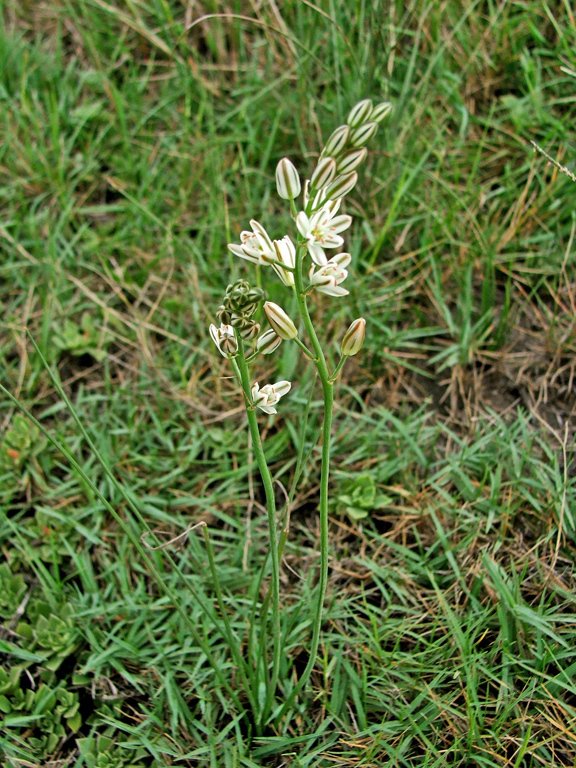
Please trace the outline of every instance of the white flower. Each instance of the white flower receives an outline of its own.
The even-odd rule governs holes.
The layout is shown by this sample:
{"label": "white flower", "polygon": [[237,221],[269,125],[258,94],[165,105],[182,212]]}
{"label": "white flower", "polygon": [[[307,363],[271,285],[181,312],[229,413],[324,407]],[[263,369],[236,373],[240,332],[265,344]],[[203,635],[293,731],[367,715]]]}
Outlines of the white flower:
{"label": "white flower", "polygon": [[[286,236],[280,240],[274,240],[273,243],[275,260],[293,269],[295,268],[296,250],[294,245],[289,236]],[[294,276],[292,272],[283,269],[276,264],[272,264],[272,267],[286,286],[290,287],[294,285]],[[265,255],[264,259],[266,262],[267,258]]]}
{"label": "white flower", "polygon": [[307,241],[308,250],[312,259],[317,265],[322,266],[328,263],[324,250],[340,247],[344,242],[339,233],[347,229],[352,221],[352,217],[348,215],[336,215],[340,206],[341,200],[333,200],[324,205],[318,212],[309,217],[301,210],[296,219],[297,228],[300,233]]}
{"label": "white flower", "polygon": [[228,357],[237,353],[238,345],[235,335],[234,329],[231,325],[223,324],[218,327],[210,323],[209,330],[212,339],[220,352],[224,357]]}
{"label": "white flower", "polygon": [[312,266],[309,273],[310,284],[314,286],[315,290],[324,294],[337,297],[346,295],[350,292],[339,285],[349,276],[346,268],[351,261],[351,257],[349,253],[341,253],[334,256],[324,265],[317,270]]}
{"label": "white flower", "polygon": [[236,244],[228,244],[228,248],[233,254],[256,264],[266,264],[265,256],[275,259],[275,254],[273,244],[265,229],[255,220],[250,220],[252,231],[242,231],[240,237],[240,245]]}
{"label": "white flower", "polygon": [[255,382],[251,391],[253,403],[264,412],[268,414],[276,414],[277,412],[274,406],[277,404],[281,397],[288,393],[291,388],[291,383],[288,381],[280,381],[274,384],[268,384],[260,388],[258,382]]}

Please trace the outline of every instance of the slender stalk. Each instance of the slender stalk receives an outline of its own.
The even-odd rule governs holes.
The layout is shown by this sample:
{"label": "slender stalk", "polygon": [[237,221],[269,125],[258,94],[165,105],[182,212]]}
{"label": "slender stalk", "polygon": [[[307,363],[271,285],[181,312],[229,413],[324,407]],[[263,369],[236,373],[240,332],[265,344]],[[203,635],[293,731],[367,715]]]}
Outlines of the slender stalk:
{"label": "slender stalk", "polygon": [[280,613],[280,590],[278,540],[276,505],[272,477],[266,459],[259,430],[255,409],[251,397],[251,383],[242,340],[238,335],[238,355],[232,359],[233,366],[240,381],[244,394],[247,416],[253,449],[265,491],[269,535],[272,576],[271,575],[273,652],[271,677],[266,694],[266,712],[262,713],[262,722],[264,722],[272,706],[278,682],[281,652]]}
{"label": "slender stalk", "polygon": [[336,367],[330,377],[333,383],[334,382],[335,382],[339,374],[346,362],[348,356],[342,355]]}
{"label": "slender stalk", "polygon": [[329,530],[328,523],[328,494],[332,422],[334,401],[333,384],[322,347],[315,330],[308,310],[306,293],[303,282],[302,264],[306,251],[306,244],[300,241],[297,247],[295,281],[295,292],[298,304],[298,310],[315,354],[314,360],[322,386],[324,406],[322,429],[322,452],[319,509],[320,535],[320,565],[317,597],[314,608],[311,646],[306,666],[296,685],[287,698],[277,714],[281,716],[288,708],[294,699],[307,683],[315,665],[319,647],[323,608],[327,589],[328,573]]}

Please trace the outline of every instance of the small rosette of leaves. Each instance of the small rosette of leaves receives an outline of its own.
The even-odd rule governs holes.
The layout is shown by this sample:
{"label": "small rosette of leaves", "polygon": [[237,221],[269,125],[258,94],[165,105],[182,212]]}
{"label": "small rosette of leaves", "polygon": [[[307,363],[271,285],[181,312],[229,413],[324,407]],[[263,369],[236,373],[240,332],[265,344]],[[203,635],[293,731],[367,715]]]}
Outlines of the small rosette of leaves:
{"label": "small rosette of leaves", "polygon": [[118,746],[116,740],[105,734],[101,734],[93,737],[78,739],[77,744],[86,768],[144,768],[146,762],[141,762],[145,757],[144,749],[129,749]]}
{"label": "small rosette of leaves", "polygon": [[79,634],[72,617],[72,609],[67,605],[60,607],[58,615],[54,614],[48,605],[39,601],[32,601],[28,613],[28,620],[19,622],[16,630],[27,650],[33,651],[38,655],[43,657],[42,666],[52,672],[56,671],[65,659],[72,655],[79,644]]}
{"label": "small rosette of leaves", "polygon": [[356,522],[365,519],[374,511],[384,508],[390,504],[390,498],[377,492],[376,484],[372,475],[365,473],[344,483],[340,492],[336,498],[336,509],[338,514],[346,514],[352,521]]}

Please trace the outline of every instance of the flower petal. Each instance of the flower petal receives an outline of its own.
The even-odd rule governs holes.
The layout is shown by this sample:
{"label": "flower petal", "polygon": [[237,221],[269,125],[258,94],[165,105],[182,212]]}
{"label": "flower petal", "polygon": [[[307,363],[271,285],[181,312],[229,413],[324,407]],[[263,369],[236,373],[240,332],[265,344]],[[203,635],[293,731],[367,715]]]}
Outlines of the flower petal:
{"label": "flower petal", "polygon": [[326,265],[328,262],[327,258],[322,247],[315,243],[308,243],[308,250],[312,259],[317,265],[322,266]]}
{"label": "flower petal", "polygon": [[340,267],[345,269],[351,261],[352,258],[350,253],[342,252],[343,253],[337,254],[330,259],[330,262],[338,264]]}
{"label": "flower petal", "polygon": [[349,294],[348,290],[338,285],[320,285],[315,288],[317,292],[323,293],[327,295],[335,297],[339,297],[344,296]]}
{"label": "flower petal", "polygon": [[249,221],[255,235],[265,243],[266,249],[272,251],[273,249],[272,241],[271,240],[263,226],[256,220],[253,219]]}
{"label": "flower petal", "polygon": [[253,263],[259,263],[259,258],[253,255],[251,251],[242,247],[241,245],[233,244],[228,244],[228,248],[234,255]]}
{"label": "flower petal", "polygon": [[296,220],[296,225],[299,232],[303,237],[308,237],[310,230],[310,226],[311,222],[305,212],[302,211],[297,214]]}
{"label": "flower petal", "polygon": [[282,397],[290,391],[291,387],[291,382],[286,380],[281,381],[277,382],[273,385],[273,388],[278,397]]}
{"label": "flower petal", "polygon": [[330,223],[330,227],[334,232],[338,233],[343,231],[349,228],[352,222],[352,216],[344,214],[341,214],[332,218]]}

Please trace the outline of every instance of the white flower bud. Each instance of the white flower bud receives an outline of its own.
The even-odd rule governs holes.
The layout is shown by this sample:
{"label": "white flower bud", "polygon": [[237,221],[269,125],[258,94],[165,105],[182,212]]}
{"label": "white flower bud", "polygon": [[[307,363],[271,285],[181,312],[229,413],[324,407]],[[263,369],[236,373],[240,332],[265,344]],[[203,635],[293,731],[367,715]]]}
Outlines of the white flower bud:
{"label": "white flower bud", "polygon": [[367,148],[363,148],[350,151],[341,157],[337,165],[337,171],[339,175],[348,173],[356,169],[365,159],[367,155]]}
{"label": "white flower bud", "polygon": [[347,120],[348,125],[352,128],[355,128],[361,125],[368,120],[369,120],[373,109],[372,101],[369,99],[365,99],[356,104],[349,113]]}
{"label": "white flower bud", "polygon": [[336,156],[341,152],[347,143],[350,133],[350,127],[347,125],[342,125],[333,132],[327,141],[322,152],[323,156]]}
{"label": "white flower bud", "polygon": [[279,161],[276,170],[276,182],[278,194],[282,199],[289,200],[293,200],[299,196],[301,189],[301,185],[298,173],[295,167],[288,158],[284,158]]}
{"label": "white flower bud", "polygon": [[350,144],[354,147],[359,147],[368,142],[368,141],[376,132],[379,125],[375,122],[366,122],[353,131],[350,138]]}
{"label": "white flower bud", "polygon": [[298,334],[297,328],[291,319],[283,309],[279,305],[268,301],[264,303],[264,310],[271,327],[282,339],[289,340],[296,338]]}
{"label": "white flower bud", "polygon": [[272,329],[268,329],[265,333],[258,337],[256,344],[256,350],[261,353],[267,355],[272,353],[278,348],[282,341],[281,337]]}
{"label": "white flower bud", "polygon": [[358,175],[355,171],[347,174],[337,176],[326,189],[326,197],[331,200],[339,199],[349,194],[355,186],[358,180]]}
{"label": "white flower bud", "polygon": [[324,157],[319,160],[310,180],[310,185],[315,189],[320,189],[330,182],[336,174],[336,163],[334,159],[330,157]]}
{"label": "white flower bud", "polygon": [[373,110],[370,116],[370,121],[378,123],[388,116],[392,110],[392,104],[389,102],[383,102],[376,105]]}
{"label": "white flower bud", "polygon": [[366,332],[366,322],[364,318],[358,318],[352,322],[344,336],[341,343],[341,354],[346,357],[353,356],[359,352],[364,343]]}

